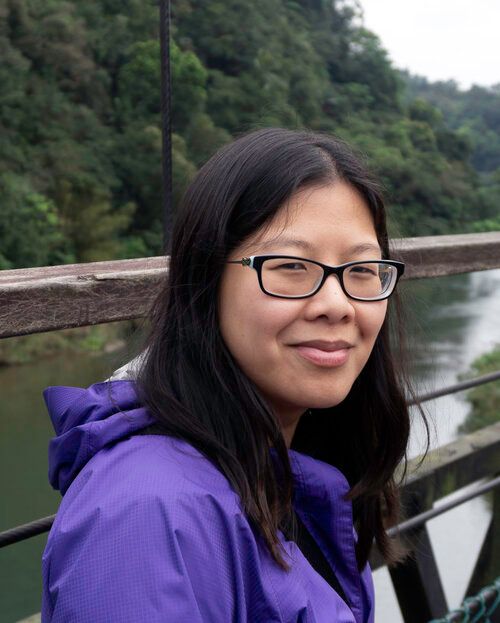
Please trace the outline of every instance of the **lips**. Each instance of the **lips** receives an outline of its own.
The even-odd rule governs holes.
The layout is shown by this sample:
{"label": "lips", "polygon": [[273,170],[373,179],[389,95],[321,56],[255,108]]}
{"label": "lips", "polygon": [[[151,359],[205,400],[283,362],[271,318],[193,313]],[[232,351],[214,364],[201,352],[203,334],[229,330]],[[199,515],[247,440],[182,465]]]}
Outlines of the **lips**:
{"label": "lips", "polygon": [[294,345],[299,347],[307,347],[328,352],[332,352],[343,349],[351,348],[353,345],[343,340],[332,341],[320,340],[312,340],[310,341],[302,342]]}
{"label": "lips", "polygon": [[348,361],[352,345],[344,341],[338,341],[330,342],[322,340],[314,340],[293,345],[295,349],[301,358],[321,367],[335,367],[343,365]]}

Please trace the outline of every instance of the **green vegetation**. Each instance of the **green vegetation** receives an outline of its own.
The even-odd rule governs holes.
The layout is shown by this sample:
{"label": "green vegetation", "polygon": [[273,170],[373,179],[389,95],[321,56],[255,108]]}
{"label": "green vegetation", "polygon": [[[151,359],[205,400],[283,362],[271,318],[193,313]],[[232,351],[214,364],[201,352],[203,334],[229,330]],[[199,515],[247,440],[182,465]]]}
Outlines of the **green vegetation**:
{"label": "green vegetation", "polygon": [[[426,235],[498,228],[500,141],[498,91],[475,88],[464,94],[452,87],[440,98],[430,96],[433,86],[397,73],[377,37],[363,27],[357,2],[316,0],[177,0],[173,5],[171,56],[173,83],[173,173],[175,206],[198,166],[232,136],[255,127],[273,125],[333,132],[357,146],[383,181],[390,204],[390,225],[393,235]],[[0,0],[0,46],[3,61],[0,70],[0,269],[161,254],[161,157],[158,4],[150,0],[98,0],[91,2],[60,0]]]}
{"label": "green vegetation", "polygon": [[495,173],[500,174],[500,83],[495,86],[488,88],[475,85],[467,91],[461,91],[456,83],[451,81],[431,83],[422,77],[409,75],[403,72],[402,76],[405,80],[407,87],[407,100],[411,101],[417,99],[424,100],[440,110],[448,128],[455,131],[469,144],[471,151],[471,160],[476,170],[482,173]]}
{"label": "green vegetation", "polygon": [[46,357],[50,357],[64,351],[70,353],[93,353],[112,352],[124,347],[127,339],[135,325],[129,321],[125,322],[114,323],[64,330],[53,332],[16,337],[0,340],[0,367],[4,366],[26,364]]}
{"label": "green vegetation", "polygon": [[447,128],[441,136],[447,143],[453,134],[450,146],[452,151],[463,148],[470,152],[470,162],[478,176],[478,190],[486,217],[471,224],[470,231],[500,231],[500,83],[490,88],[474,86],[467,91],[461,91],[456,83],[452,81],[430,83],[425,78],[403,74],[406,85],[406,101],[430,105],[439,110]]}
{"label": "green vegetation", "polygon": [[[500,381],[495,381],[490,383],[473,388],[467,392],[467,399],[471,405],[471,411],[465,422],[459,427],[459,432],[466,433],[471,432],[500,421]],[[461,379],[472,378],[500,370],[500,344],[494,350],[480,357],[473,362],[470,372],[465,375],[462,375]]]}

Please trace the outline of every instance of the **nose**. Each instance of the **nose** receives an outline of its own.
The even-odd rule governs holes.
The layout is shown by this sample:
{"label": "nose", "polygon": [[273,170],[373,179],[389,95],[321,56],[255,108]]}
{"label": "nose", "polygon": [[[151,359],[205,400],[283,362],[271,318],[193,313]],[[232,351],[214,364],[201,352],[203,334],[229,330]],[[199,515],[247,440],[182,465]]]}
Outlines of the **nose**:
{"label": "nose", "polygon": [[326,279],[322,287],[315,295],[308,299],[304,299],[308,302],[306,313],[307,318],[311,320],[320,317],[324,317],[333,322],[337,322],[345,319],[353,318],[355,314],[355,309],[353,305],[353,301],[344,293],[337,275],[331,274]]}

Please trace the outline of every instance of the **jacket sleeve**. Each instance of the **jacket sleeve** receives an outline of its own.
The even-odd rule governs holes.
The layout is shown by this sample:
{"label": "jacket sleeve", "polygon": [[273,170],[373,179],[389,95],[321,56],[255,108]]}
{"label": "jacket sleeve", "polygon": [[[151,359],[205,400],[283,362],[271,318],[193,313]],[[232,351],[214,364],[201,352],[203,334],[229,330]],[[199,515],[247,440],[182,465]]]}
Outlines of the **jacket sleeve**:
{"label": "jacket sleeve", "polygon": [[127,501],[108,498],[98,507],[83,513],[72,503],[67,509],[61,508],[50,535],[43,559],[44,587],[42,610],[42,623],[95,623],[100,620],[109,623],[157,623],[246,623],[252,621],[279,621],[262,576],[256,542],[245,516],[235,509],[231,511],[212,494],[205,491],[191,491],[178,495],[169,504],[154,494],[135,494]]}

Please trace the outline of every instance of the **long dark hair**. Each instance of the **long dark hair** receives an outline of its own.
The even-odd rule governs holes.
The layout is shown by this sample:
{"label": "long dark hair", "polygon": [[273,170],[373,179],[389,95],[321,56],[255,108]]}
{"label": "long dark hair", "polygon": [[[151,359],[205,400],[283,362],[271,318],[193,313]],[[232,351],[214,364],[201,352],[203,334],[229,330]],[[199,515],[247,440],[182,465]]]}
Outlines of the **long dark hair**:
{"label": "long dark hair", "polygon": [[[137,380],[143,400],[167,434],[186,440],[216,464],[239,495],[248,518],[259,530],[279,566],[288,569],[276,531],[286,524],[292,511],[293,479],[287,449],[277,418],[256,387],[241,370],[223,341],[219,328],[217,299],[221,277],[230,252],[268,221],[298,189],[341,180],[358,190],[370,209],[384,258],[390,258],[384,205],[377,183],[371,178],[360,160],[345,143],[321,134],[281,129],[265,129],[247,134],[221,149],[201,168],[183,198],[173,232],[169,274],[153,309],[146,355]],[[389,317],[387,317],[377,338],[370,358],[343,403],[329,409],[315,410],[301,418],[290,447],[338,467],[348,479],[358,537],[356,552],[360,570],[366,564],[374,537],[388,563],[396,559],[395,551],[385,534],[384,524],[393,523],[398,513],[398,495],[394,479],[395,468],[404,460],[409,433],[409,417],[403,384],[395,366],[389,338]]]}

